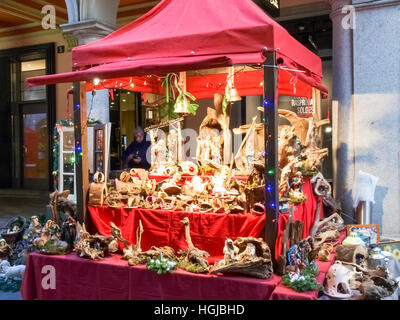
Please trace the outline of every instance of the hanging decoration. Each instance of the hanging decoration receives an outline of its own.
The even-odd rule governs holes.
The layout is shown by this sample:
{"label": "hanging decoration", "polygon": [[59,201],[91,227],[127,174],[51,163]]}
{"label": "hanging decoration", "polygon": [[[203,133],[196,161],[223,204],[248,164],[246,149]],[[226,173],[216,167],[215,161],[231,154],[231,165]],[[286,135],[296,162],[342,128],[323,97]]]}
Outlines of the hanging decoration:
{"label": "hanging decoration", "polygon": [[222,105],[223,114],[226,115],[228,107],[229,104],[233,102],[239,101],[242,99],[234,85],[234,80],[235,74],[234,67],[232,66],[228,74],[226,82],[225,93]]}
{"label": "hanging decoration", "polygon": [[197,110],[199,106],[200,105],[192,103],[192,102],[196,101],[196,98],[190,93],[181,89],[178,84],[178,76],[175,74],[173,74],[174,78],[174,84],[179,94],[176,100],[174,108],[174,112],[178,114],[189,114],[196,115]]}
{"label": "hanging decoration", "polygon": [[[178,118],[178,116],[174,111],[175,100],[170,98],[170,89],[171,91],[170,84],[170,74],[168,74],[164,79],[161,86],[165,87],[165,91],[166,101],[159,108],[159,114],[161,119],[166,118],[167,116],[168,120],[173,120],[177,118]],[[174,92],[171,93],[174,95]]]}

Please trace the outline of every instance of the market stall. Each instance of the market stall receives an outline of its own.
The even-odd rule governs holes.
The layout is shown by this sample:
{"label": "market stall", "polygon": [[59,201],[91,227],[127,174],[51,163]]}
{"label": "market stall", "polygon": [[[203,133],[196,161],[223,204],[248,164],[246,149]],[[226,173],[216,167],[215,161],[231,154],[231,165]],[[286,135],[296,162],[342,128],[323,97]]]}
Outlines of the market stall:
{"label": "market stall", "polygon": [[[44,253],[65,253],[75,249],[76,253],[56,257],[31,254],[23,287],[24,298],[63,298],[80,290],[82,284],[91,284],[84,297],[104,298],[113,292],[120,292],[122,298],[183,298],[210,299],[220,297],[239,299],[264,299],[288,297],[287,286],[311,292],[302,297],[316,299],[318,284],[323,284],[327,270],[334,261],[334,248],[343,238],[343,221],[339,216],[318,222],[324,218],[321,199],[330,198],[331,187],[317,170],[328,150],[320,148],[319,131],[324,123],[319,111],[320,96],[328,92],[321,83],[322,75],[321,60],[300,44],[250,0],[231,0],[228,7],[222,1],[164,0],[147,14],[101,40],[73,49],[74,72],[30,78],[28,85],[40,85],[63,82],[74,82],[74,110],[77,182],[77,212],[71,209],[62,225],[61,237],[54,222],[47,222],[43,229],[32,227],[33,247]],[[164,116],[146,129],[152,143],[150,171],[131,169],[123,172],[110,189],[107,173],[98,172],[90,183],[87,171],[86,90],[114,87],[158,95],[153,101],[144,101],[144,107],[167,111]],[[247,95],[262,95],[262,105],[257,108],[261,113],[263,121],[244,124],[233,131],[244,136],[238,151],[231,154],[230,113],[234,103]],[[196,163],[185,160],[185,142],[181,132],[188,114],[195,115],[198,107],[195,99],[199,98],[214,98],[214,107],[210,106],[198,130]],[[75,291],[45,293],[34,283],[40,280],[40,267],[51,260],[52,264],[68,267],[69,272],[56,279],[62,283],[80,279]],[[300,117],[291,111],[279,109],[278,95],[303,97],[308,101],[306,117]],[[100,274],[111,273],[114,280],[100,289]],[[160,287],[159,292],[143,290],[143,279]],[[159,274],[177,272],[162,279],[150,274],[143,265]],[[57,193],[54,198],[54,218],[58,201],[65,202]],[[131,280],[120,287],[114,285],[127,278]],[[309,112],[311,100],[315,106],[315,112]],[[285,125],[279,122],[280,117],[286,119]],[[226,276],[234,273],[242,276]],[[220,293],[215,297],[211,291]]]}

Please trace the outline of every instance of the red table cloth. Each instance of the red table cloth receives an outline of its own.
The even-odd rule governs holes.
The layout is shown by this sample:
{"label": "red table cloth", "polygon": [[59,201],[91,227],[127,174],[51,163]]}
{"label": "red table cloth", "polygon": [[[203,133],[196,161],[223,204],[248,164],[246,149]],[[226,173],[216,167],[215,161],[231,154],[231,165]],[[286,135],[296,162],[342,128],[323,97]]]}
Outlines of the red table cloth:
{"label": "red table cloth", "polygon": [[[280,276],[274,275],[267,280],[238,276],[195,274],[179,269],[172,274],[160,275],[146,269],[144,265],[129,267],[126,261],[121,259],[121,255],[112,255],[102,260],[94,261],[78,257],[75,253],[59,256],[51,256],[31,253],[28,260],[21,288],[22,299],[60,300],[64,299],[77,300],[109,300],[113,299],[126,300],[130,299],[145,300],[272,300],[318,300],[318,291],[299,293],[282,285]],[[327,272],[334,261],[334,253],[332,253],[329,262],[321,262],[317,261],[320,271],[316,279],[318,283],[323,284]],[[47,276],[48,271],[43,271],[45,266],[54,267],[55,275],[55,289],[44,289],[42,283],[47,281],[43,278]],[[346,232],[342,232],[339,241],[343,240]]]}
{"label": "red table cloth", "polygon": [[146,251],[152,246],[169,246],[177,250],[187,248],[184,227],[181,221],[184,217],[188,217],[190,222],[190,232],[193,244],[200,249],[206,251],[212,256],[222,256],[224,244],[227,238],[234,240],[238,237],[245,237],[249,236],[258,237],[260,236],[265,224],[265,215],[259,216],[251,214],[224,214],[202,213],[195,213],[161,210],[134,209],[122,208],[104,207],[89,207],[88,210],[90,215],[91,233],[98,232],[105,236],[110,236],[110,221],[114,222],[121,230],[123,237],[132,243],[136,243],[136,230],[141,219],[144,231],[141,244],[142,250]]}
{"label": "red table cloth", "polygon": [[[113,255],[102,260],[94,261],[78,257],[75,253],[61,256],[51,256],[32,253],[29,257],[21,288],[21,295],[24,300],[38,299],[43,300],[268,300],[280,280],[279,276],[274,275],[270,278],[265,280],[238,276],[222,276],[198,274],[194,274],[178,269],[172,274],[159,275],[146,269],[144,265],[129,267],[126,261],[121,259],[121,255]],[[43,289],[42,282],[47,282],[48,271],[42,272],[44,266],[54,267],[55,273],[55,289]]]}

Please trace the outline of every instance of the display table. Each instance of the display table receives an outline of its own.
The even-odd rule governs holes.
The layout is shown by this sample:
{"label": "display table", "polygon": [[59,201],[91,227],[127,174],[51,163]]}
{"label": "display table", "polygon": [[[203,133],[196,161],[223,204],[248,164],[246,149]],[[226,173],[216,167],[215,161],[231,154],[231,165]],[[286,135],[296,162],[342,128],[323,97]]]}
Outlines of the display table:
{"label": "display table", "polygon": [[[159,275],[146,269],[144,265],[129,267],[126,261],[121,259],[121,255],[113,255],[101,261],[94,261],[78,257],[75,252],[64,256],[50,256],[32,253],[29,257],[21,288],[21,295],[23,299],[57,300],[107,300],[111,299],[126,300],[238,300],[268,300],[281,278],[275,275],[265,280],[239,276],[222,276],[194,274],[178,269],[172,274]],[[43,289],[42,282],[47,273],[42,273],[43,266],[53,266],[56,272],[55,283],[55,289]]]}
{"label": "display table", "polygon": [[187,248],[184,227],[181,221],[184,217],[188,217],[190,221],[190,232],[193,243],[197,248],[207,251],[211,257],[216,256],[222,256],[224,244],[227,238],[234,240],[238,237],[260,237],[265,224],[265,215],[259,216],[252,214],[224,214],[202,213],[194,213],[178,211],[156,210],[119,208],[104,207],[89,207],[88,210],[90,217],[90,230],[92,234],[97,232],[105,236],[110,236],[110,222],[115,223],[121,230],[123,237],[132,243],[136,243],[136,230],[141,219],[144,230],[141,243],[143,252],[147,250],[152,246],[169,246],[177,250]]}
{"label": "display table", "polygon": [[[79,257],[74,253],[58,256],[43,255],[33,252],[29,257],[21,288],[22,299],[60,300],[198,300],[318,300],[318,291],[299,293],[282,285],[280,277],[274,274],[271,278],[265,280],[261,279],[239,276],[195,274],[179,269],[172,274],[159,275],[146,269],[145,265],[129,267],[126,261],[121,259],[121,255],[112,255],[102,260],[94,261]],[[44,266],[53,266],[55,271],[55,289],[46,289],[42,288],[42,281],[49,271],[42,272]],[[334,260],[334,252],[329,262],[318,262],[320,273],[317,278],[318,283],[323,284],[326,274]]]}

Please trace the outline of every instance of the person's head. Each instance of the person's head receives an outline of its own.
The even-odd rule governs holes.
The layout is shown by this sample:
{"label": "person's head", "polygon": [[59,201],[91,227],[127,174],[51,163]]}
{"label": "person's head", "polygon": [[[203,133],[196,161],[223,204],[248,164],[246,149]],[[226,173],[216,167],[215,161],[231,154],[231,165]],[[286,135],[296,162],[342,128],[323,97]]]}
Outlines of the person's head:
{"label": "person's head", "polygon": [[137,127],[134,132],[134,141],[138,143],[142,143],[145,137],[145,133],[143,129],[141,127]]}

